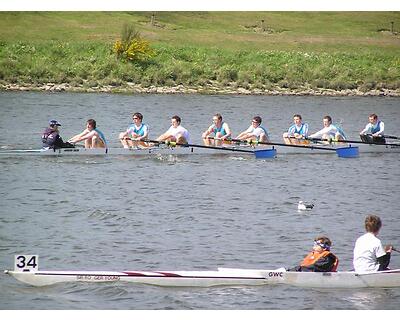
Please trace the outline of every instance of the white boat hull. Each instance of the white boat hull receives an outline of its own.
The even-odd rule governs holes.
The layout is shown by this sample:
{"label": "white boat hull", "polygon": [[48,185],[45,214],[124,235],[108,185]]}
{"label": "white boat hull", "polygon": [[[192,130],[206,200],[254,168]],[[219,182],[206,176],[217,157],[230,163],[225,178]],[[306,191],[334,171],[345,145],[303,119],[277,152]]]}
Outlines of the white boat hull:
{"label": "white boat hull", "polygon": [[128,282],[160,286],[175,287],[197,287],[275,285],[281,284],[290,285],[298,287],[347,289],[356,288],[366,288],[373,287],[378,288],[400,287],[400,269],[364,274],[358,274],[354,272],[339,272],[327,273],[305,272],[286,272],[281,269],[271,270],[237,269],[223,268],[219,268],[218,271],[159,271],[155,272],[133,271],[119,272],[97,271],[81,271],[77,272],[71,271],[31,271],[27,272],[19,271],[4,271],[20,281],[35,286],[42,286],[51,285],[64,282]]}
{"label": "white boat hull", "polygon": [[80,272],[66,271],[46,271],[30,272],[8,271],[6,272],[21,282],[36,286],[44,286],[64,282],[127,282],[152,285],[174,287],[200,287],[223,286],[266,285],[268,281],[265,277],[263,273],[233,272],[205,271],[166,271],[152,272],[134,271],[118,272],[96,271],[84,271]]}
{"label": "white boat hull", "polygon": [[[46,150],[42,149],[26,150],[1,150],[0,155],[7,156],[17,156],[21,155],[26,156],[32,155],[51,156],[72,156],[113,155],[136,156],[169,155],[194,155],[198,154],[215,155],[244,155],[255,156],[254,150],[267,150],[276,149],[276,156],[290,154],[336,154],[336,149],[350,146],[348,145],[328,145],[317,144],[304,147],[294,147],[278,145],[265,146],[256,148],[243,146],[235,146],[212,148],[188,147],[179,147],[171,148],[155,147],[143,149],[110,148],[106,149],[101,148],[97,149],[74,148],[64,149],[50,149]],[[352,147],[357,146],[360,153],[400,153],[400,145],[375,145],[362,144],[358,145],[351,145]]]}
{"label": "white boat hull", "polygon": [[335,288],[344,289],[361,288],[380,287],[384,288],[395,287],[400,287],[400,271],[398,268],[397,270],[364,274],[358,274],[354,272],[338,272],[326,273],[304,272],[287,272],[285,275],[285,283],[299,287],[322,288]]}

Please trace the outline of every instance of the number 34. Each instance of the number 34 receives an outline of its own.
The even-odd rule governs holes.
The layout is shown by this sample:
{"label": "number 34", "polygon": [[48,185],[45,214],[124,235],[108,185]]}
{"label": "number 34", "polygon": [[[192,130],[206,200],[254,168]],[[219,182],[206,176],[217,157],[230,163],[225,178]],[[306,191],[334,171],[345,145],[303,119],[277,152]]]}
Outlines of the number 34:
{"label": "number 34", "polygon": [[16,255],[15,258],[15,270],[24,271],[37,271],[38,269],[38,256],[36,255]]}

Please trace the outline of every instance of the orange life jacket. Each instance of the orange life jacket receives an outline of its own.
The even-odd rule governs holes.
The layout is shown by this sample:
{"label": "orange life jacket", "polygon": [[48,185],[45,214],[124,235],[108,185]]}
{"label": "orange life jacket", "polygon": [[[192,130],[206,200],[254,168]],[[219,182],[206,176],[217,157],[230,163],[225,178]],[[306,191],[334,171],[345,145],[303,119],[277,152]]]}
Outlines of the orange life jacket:
{"label": "orange life jacket", "polygon": [[303,267],[307,267],[312,265],[316,262],[321,258],[328,256],[330,254],[334,256],[335,258],[335,262],[332,268],[331,272],[336,272],[339,262],[339,260],[334,254],[329,251],[325,251],[327,250],[320,252],[315,252],[313,251],[308,254],[303,260],[301,263],[302,268]]}

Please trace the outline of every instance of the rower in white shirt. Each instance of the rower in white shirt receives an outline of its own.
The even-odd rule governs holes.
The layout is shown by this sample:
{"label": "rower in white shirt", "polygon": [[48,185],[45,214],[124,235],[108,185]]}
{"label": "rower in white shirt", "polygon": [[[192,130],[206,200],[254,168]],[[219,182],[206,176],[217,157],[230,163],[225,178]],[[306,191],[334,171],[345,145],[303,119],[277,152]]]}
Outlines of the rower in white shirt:
{"label": "rower in white shirt", "polygon": [[393,247],[390,245],[383,247],[381,241],[377,237],[382,225],[382,223],[379,217],[374,215],[368,215],[365,220],[365,228],[367,232],[356,240],[354,251],[353,262],[354,268],[357,273],[373,272],[387,270],[390,262],[390,258]]}
{"label": "rower in white shirt", "polygon": [[328,115],[323,118],[323,129],[313,134],[309,135],[310,140],[314,138],[318,139],[322,139],[327,140],[329,142],[333,140],[346,140],[346,137],[342,129],[337,126],[332,124],[332,118]]}
{"label": "rower in white shirt", "polygon": [[262,126],[261,127],[262,118],[259,116],[255,116],[252,120],[252,122],[249,128],[241,133],[236,137],[236,139],[241,140],[254,140],[258,142],[270,142],[267,130]]}
{"label": "rower in white shirt", "polygon": [[373,114],[369,115],[369,122],[366,126],[360,133],[360,137],[363,142],[376,143],[380,143],[385,144],[386,142],[384,135],[384,122],[379,120],[377,115],[376,114]]}
{"label": "rower in white shirt", "polygon": [[188,130],[181,126],[181,119],[179,116],[175,115],[171,118],[171,126],[167,131],[157,138],[157,141],[162,141],[175,142],[181,144],[185,144],[189,143],[190,139]]}

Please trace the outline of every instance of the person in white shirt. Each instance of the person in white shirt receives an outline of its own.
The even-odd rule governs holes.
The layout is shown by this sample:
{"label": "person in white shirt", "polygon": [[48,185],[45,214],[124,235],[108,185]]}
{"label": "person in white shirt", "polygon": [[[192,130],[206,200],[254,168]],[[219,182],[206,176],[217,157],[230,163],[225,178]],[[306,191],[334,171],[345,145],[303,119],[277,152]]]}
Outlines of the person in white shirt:
{"label": "person in white shirt", "polygon": [[190,138],[189,137],[189,131],[179,124],[181,124],[181,119],[179,116],[175,115],[171,118],[171,126],[167,131],[157,138],[157,141],[162,141],[175,142],[181,144],[185,144],[189,143]]}
{"label": "person in white shirt", "polygon": [[384,135],[384,122],[379,120],[378,121],[378,116],[376,114],[372,114],[370,115],[369,116],[369,122],[366,126],[360,133],[360,137],[363,142],[376,143],[380,143],[385,144],[386,142]]}
{"label": "person in white shirt", "polygon": [[393,248],[390,244],[383,248],[381,241],[377,237],[382,225],[381,219],[375,215],[368,215],[365,220],[365,228],[367,232],[363,235],[359,237],[356,241],[353,253],[353,265],[356,273],[366,273],[387,270],[390,262],[390,256]]}
{"label": "person in white shirt", "polygon": [[347,139],[343,131],[337,126],[332,124],[332,118],[328,115],[323,118],[323,129],[313,134],[309,135],[310,140],[311,139],[315,139],[314,138],[326,140],[329,142],[333,140],[343,140]]}
{"label": "person in white shirt", "polygon": [[262,126],[261,125],[262,120],[260,116],[255,116],[252,120],[252,122],[248,129],[239,134],[236,138],[236,139],[241,140],[250,140],[254,139],[258,142],[269,142],[269,138],[267,130]]}

